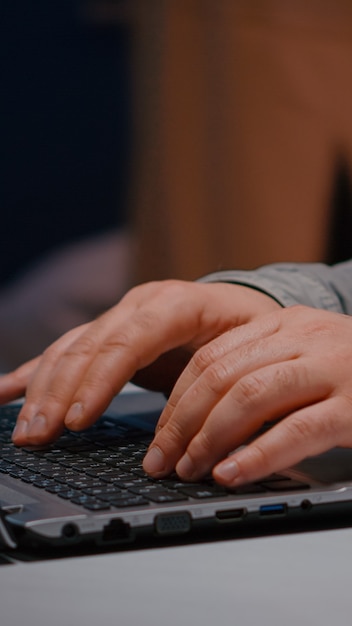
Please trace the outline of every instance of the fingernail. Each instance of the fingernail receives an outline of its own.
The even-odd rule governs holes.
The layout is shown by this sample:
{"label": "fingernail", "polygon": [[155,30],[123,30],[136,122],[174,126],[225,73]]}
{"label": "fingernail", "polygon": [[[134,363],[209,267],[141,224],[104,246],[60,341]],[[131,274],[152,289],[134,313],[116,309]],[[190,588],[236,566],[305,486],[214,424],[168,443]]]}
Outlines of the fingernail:
{"label": "fingernail", "polygon": [[157,447],[155,446],[150,448],[145,457],[143,463],[144,470],[149,474],[153,475],[165,471],[165,457],[163,452]]}
{"label": "fingernail", "polygon": [[214,470],[214,475],[223,482],[230,483],[239,477],[239,468],[237,463],[233,460],[227,460],[216,466]]}
{"label": "fingernail", "polygon": [[18,440],[22,439],[22,438],[27,436],[28,426],[28,422],[25,420],[19,420],[16,424],[12,434],[12,439],[15,443],[17,439]]}
{"label": "fingernail", "polygon": [[181,477],[187,479],[191,478],[193,476],[195,469],[194,463],[188,453],[186,453],[180,460],[177,464],[176,469],[177,474]]}
{"label": "fingernail", "polygon": [[31,437],[36,437],[41,435],[44,434],[47,428],[47,420],[45,416],[41,414],[38,414],[33,417],[31,421],[28,425],[27,433],[26,434]]}
{"label": "fingernail", "polygon": [[75,403],[71,405],[70,409],[69,409],[65,418],[65,425],[68,427],[72,426],[75,424],[79,424],[79,423],[84,415],[84,409],[82,403],[78,402],[75,402]]}

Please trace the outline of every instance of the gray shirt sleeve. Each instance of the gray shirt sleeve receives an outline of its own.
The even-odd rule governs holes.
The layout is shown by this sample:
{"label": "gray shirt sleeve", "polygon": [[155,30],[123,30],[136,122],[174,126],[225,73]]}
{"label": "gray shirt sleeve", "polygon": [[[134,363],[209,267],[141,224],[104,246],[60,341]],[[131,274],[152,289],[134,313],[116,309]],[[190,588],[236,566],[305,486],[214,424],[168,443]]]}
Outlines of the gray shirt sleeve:
{"label": "gray shirt sleeve", "polygon": [[228,282],[245,285],[263,292],[275,299],[280,304],[285,307],[297,304],[303,304],[309,306],[352,315],[352,260],[331,266],[318,263],[312,264],[281,263],[264,266],[252,271],[223,271],[210,274],[201,279],[202,282]]}

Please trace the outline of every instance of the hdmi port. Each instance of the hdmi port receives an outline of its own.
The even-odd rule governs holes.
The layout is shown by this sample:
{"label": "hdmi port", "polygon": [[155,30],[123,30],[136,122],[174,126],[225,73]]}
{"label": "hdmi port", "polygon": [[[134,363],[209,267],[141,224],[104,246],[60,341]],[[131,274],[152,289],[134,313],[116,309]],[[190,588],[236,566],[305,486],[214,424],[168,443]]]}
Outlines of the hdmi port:
{"label": "hdmi port", "polygon": [[246,514],[246,509],[244,508],[238,508],[234,509],[220,510],[216,512],[216,518],[221,521],[228,521],[228,522],[242,519]]}

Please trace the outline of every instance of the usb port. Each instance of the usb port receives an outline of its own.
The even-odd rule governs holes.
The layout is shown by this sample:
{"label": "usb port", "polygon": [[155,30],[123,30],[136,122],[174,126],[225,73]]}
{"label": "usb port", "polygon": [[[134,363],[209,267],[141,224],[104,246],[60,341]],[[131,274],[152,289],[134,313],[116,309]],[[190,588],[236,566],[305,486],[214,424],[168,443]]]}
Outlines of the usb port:
{"label": "usb port", "polygon": [[282,504],[281,503],[277,504],[269,504],[260,506],[259,510],[259,514],[262,516],[276,516],[285,515],[287,511],[287,507],[286,504]]}

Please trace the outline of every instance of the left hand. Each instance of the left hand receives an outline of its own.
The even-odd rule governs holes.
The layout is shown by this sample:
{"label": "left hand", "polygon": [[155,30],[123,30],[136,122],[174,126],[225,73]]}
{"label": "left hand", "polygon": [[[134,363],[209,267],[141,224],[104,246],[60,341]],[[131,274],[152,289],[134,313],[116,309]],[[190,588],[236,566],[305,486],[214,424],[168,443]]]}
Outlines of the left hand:
{"label": "left hand", "polygon": [[203,345],[232,327],[246,323],[281,307],[272,298],[256,290],[243,286],[224,283],[195,283],[171,280],[140,285],[129,291],[120,302],[94,321],[70,331],[46,349],[41,356],[0,378],[0,402],[8,402],[25,393],[26,399],[18,417],[13,439],[16,445],[43,445],[57,438],[65,426],[73,430],[82,430],[93,424],[107,407],[116,393],[131,379],[141,385],[168,393],[195,351]]}
{"label": "left hand", "polygon": [[[336,446],[352,447],[352,317],[300,306],[295,306],[272,313],[238,328],[231,329],[198,350],[178,380],[160,419],[156,435],[144,462],[144,469],[155,477],[165,476],[175,469],[183,480],[197,480],[211,471],[217,481],[229,487],[252,481],[289,467],[306,457],[318,454]],[[272,428],[256,437],[257,432],[268,422],[274,421]],[[231,454],[234,450],[250,439],[250,444]]]}

